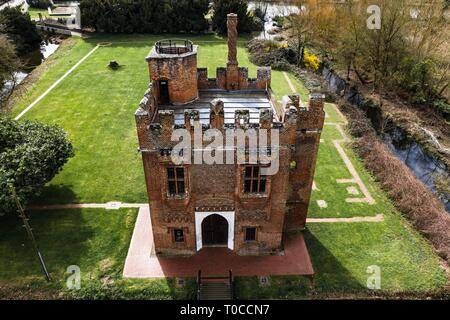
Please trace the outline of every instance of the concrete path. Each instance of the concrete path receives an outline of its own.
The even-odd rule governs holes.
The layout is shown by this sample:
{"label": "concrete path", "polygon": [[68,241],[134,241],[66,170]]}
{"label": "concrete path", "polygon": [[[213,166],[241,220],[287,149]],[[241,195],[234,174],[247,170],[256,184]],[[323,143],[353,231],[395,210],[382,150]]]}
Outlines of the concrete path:
{"label": "concrete path", "polygon": [[81,59],[72,67],[60,78],[56,81],[40,96],[26,108],[17,116],[16,115],[15,120],[18,120],[44,98],[60,83],[69,75],[91,55],[100,47],[98,45],[93,49]]}
{"label": "concrete path", "polygon": [[[96,203],[74,204],[41,205],[29,206],[27,210],[37,211],[42,210],[56,210],[69,209],[92,208],[111,210],[117,210],[121,208],[140,208],[138,220],[140,219],[143,221],[144,217],[140,217],[143,215],[149,214],[149,209],[148,204],[142,203],[125,203],[112,201],[105,203]],[[359,216],[361,217],[343,218],[307,218],[307,223],[334,222],[338,223],[343,222],[376,222],[383,221],[383,216],[384,215],[380,214],[374,217],[367,217]],[[344,180],[350,182],[354,182],[354,180]],[[146,232],[149,230],[143,230],[140,232]],[[147,223],[142,223],[143,226]],[[148,218],[149,224],[150,226],[150,221]]]}
{"label": "concrete path", "polygon": [[365,202],[372,205],[375,204],[375,201],[362,181],[358,173],[340,144],[338,140],[333,140],[333,143],[339,154],[343,160],[354,180],[358,185],[361,191],[365,197],[363,198],[346,198],[346,202],[352,203]]}
{"label": "concrete path", "polygon": [[144,275],[146,270],[146,266],[151,258],[155,255],[153,243],[153,237],[149,207],[147,206],[140,208],[133,233],[125,263],[123,273],[124,277],[133,277],[133,275]]}
{"label": "concrete path", "polygon": [[287,73],[283,71],[284,72],[282,72],[285,79],[288,85],[293,93],[296,93],[296,91],[295,87],[288,76],[288,74]]}
{"label": "concrete path", "polygon": [[307,218],[307,223],[343,223],[364,222],[380,222],[384,221],[384,217],[382,214],[378,214],[374,217],[372,216],[366,217],[362,217],[340,218]]}
{"label": "concrete path", "polygon": [[[117,210],[121,208],[140,208],[138,220],[140,219],[144,222],[142,215],[150,215],[149,210],[148,204],[142,203],[125,203],[112,201],[105,203],[96,203],[74,204],[41,205],[29,206],[27,210],[37,211],[42,210],[54,210],[71,209],[90,208],[94,208],[110,210]],[[378,222],[384,220],[382,213],[374,217],[364,217],[364,216],[348,218],[307,218],[307,223],[334,222],[338,223],[343,222]],[[147,230],[142,230],[142,232],[147,232]],[[150,221],[149,219],[144,221]],[[350,181],[355,181],[353,180],[347,180]]]}
{"label": "concrete path", "polygon": [[376,204],[374,199],[361,179],[359,175],[354,166],[342,147],[340,143],[345,143],[350,141],[350,140],[343,129],[340,123],[331,123],[325,122],[325,125],[331,125],[335,126],[340,133],[343,139],[337,139],[332,141],[335,147],[346,166],[352,177],[352,179],[336,179],[337,183],[356,183],[359,187],[365,198],[359,198],[355,197],[346,199],[346,202],[351,203],[360,203],[365,202],[371,205]]}
{"label": "concrete path", "polygon": [[340,117],[344,124],[348,124],[348,121],[341,111],[339,109],[336,104],[332,103],[334,104],[331,104],[331,105],[335,111]]}
{"label": "concrete path", "polygon": [[148,204],[130,203],[125,203],[114,201],[104,203],[96,203],[74,204],[67,204],[45,205],[41,205],[31,206],[26,209],[33,210],[39,210],[60,209],[67,209],[90,208],[102,208],[111,210],[123,208],[144,208],[148,207]]}

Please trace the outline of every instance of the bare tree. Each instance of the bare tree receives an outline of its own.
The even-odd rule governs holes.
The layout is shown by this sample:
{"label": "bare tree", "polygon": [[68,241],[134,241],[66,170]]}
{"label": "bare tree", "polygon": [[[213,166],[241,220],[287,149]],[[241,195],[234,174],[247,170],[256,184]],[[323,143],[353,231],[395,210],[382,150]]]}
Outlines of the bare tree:
{"label": "bare tree", "polygon": [[11,96],[15,89],[18,83],[18,72],[23,66],[22,61],[16,56],[14,45],[11,44],[5,35],[0,35],[0,110],[4,108],[8,100]]}

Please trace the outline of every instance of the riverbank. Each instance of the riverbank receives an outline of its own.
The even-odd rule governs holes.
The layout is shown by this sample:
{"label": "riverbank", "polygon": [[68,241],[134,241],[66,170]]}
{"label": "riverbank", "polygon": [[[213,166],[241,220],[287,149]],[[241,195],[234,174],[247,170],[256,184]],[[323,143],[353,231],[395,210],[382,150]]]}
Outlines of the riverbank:
{"label": "riverbank", "polygon": [[[399,137],[399,132],[406,129],[396,124],[394,120],[383,114],[383,109],[378,105],[351,86],[330,70],[322,70],[321,75],[296,68],[295,74],[312,90],[325,90],[329,100],[336,101],[340,109],[348,120],[348,130],[355,140],[352,146],[363,162],[366,169],[374,175],[395,205],[412,223],[417,230],[432,243],[438,254],[449,263],[450,261],[450,216],[444,206],[448,204],[448,199],[443,199],[435,194],[436,190],[434,183],[436,176],[430,176],[437,171],[448,176],[448,168],[446,164],[431,156],[426,154],[427,149],[421,147],[420,143],[416,141],[411,145],[413,137]],[[420,166],[414,165],[419,158],[426,162],[431,162],[434,168],[429,168],[425,165]],[[407,156],[403,158],[401,152],[402,148],[406,150]],[[395,146],[401,140],[402,144]]]}
{"label": "riverbank", "polygon": [[15,89],[8,101],[5,110],[8,113],[17,103],[17,102],[23,99],[33,87],[41,78],[43,74],[50,70],[55,63],[59,60],[59,58],[72,49],[76,43],[76,40],[72,38],[63,36],[53,36],[45,40],[41,49],[28,58],[28,68],[22,71],[23,76],[20,82]]}
{"label": "riverbank", "polygon": [[340,101],[340,109],[348,119],[348,130],[355,139],[352,145],[356,152],[363,160],[366,168],[377,177],[386,192],[400,210],[427,239],[431,242],[440,256],[450,262],[450,221],[450,217],[440,202],[411,172],[389,149],[383,141],[379,138],[370,121],[364,114],[364,112],[351,104]]}
{"label": "riverbank", "polygon": [[[332,96],[337,97],[356,106],[363,111],[370,120],[372,126],[390,149],[414,174],[423,184],[439,198],[450,213],[450,203],[449,199],[450,191],[450,150],[445,145],[450,138],[450,127],[443,118],[438,116],[435,111],[428,109],[421,109],[413,108],[400,101],[391,99],[371,92],[366,88],[359,87],[352,82],[346,81],[336,72],[325,67],[320,72],[320,77],[314,76],[321,84]],[[308,72],[304,76],[308,79]]]}

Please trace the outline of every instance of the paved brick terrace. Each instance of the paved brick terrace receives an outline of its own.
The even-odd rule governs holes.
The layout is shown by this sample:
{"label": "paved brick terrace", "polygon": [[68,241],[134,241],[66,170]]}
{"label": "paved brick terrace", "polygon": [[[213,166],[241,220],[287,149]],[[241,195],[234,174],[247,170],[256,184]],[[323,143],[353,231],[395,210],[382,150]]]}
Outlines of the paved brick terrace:
{"label": "paved brick terrace", "polygon": [[187,277],[195,277],[200,268],[203,275],[226,275],[231,268],[235,276],[268,275],[312,275],[314,272],[302,234],[290,235],[285,242],[285,250],[283,255],[271,256],[239,256],[227,248],[204,248],[194,255],[189,257],[158,257],[152,254],[153,247],[149,208],[143,206],[140,210],[124,269],[124,277],[135,278]]}

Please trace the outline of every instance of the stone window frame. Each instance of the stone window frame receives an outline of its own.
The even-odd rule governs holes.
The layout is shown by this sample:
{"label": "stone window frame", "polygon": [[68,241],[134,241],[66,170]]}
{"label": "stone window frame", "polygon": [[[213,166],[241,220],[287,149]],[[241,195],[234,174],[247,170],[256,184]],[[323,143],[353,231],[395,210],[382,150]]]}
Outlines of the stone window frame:
{"label": "stone window frame", "polygon": [[269,175],[265,176],[266,183],[264,192],[246,192],[245,189],[245,172],[247,167],[257,167],[261,168],[268,167],[268,165],[258,164],[242,164],[240,169],[240,173],[239,177],[240,181],[239,184],[240,188],[239,193],[240,196],[246,198],[267,198],[270,196],[271,190],[271,176]]}
{"label": "stone window frame", "polygon": [[[186,227],[169,227],[168,229],[168,233],[170,233],[172,243],[176,245],[186,245],[187,241],[186,239],[186,235],[188,234],[189,229]],[[175,230],[182,230],[183,234],[183,241],[181,242],[177,242],[175,238]]]}
{"label": "stone window frame", "polygon": [[[186,243],[186,238],[185,233],[186,235],[184,228],[171,228],[172,238],[172,242],[176,244],[182,244]],[[176,235],[176,231],[181,231],[182,233],[182,241],[177,241]]]}
{"label": "stone window frame", "polygon": [[[164,165],[165,194],[167,199],[169,200],[174,199],[172,200],[181,199],[185,199],[189,197],[189,179],[188,168],[187,166],[171,164],[168,164]],[[184,172],[184,177],[183,175],[184,183],[184,193],[176,194],[171,194],[169,191],[169,186],[168,169],[170,168],[182,168]],[[175,172],[175,177],[176,175],[176,170]]]}
{"label": "stone window frame", "polygon": [[[257,226],[244,226],[243,229],[243,237],[244,243],[253,243],[258,242],[258,235],[259,231]],[[255,236],[254,240],[247,240],[247,229],[254,229],[255,231]]]}

